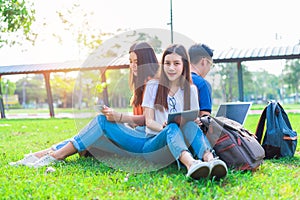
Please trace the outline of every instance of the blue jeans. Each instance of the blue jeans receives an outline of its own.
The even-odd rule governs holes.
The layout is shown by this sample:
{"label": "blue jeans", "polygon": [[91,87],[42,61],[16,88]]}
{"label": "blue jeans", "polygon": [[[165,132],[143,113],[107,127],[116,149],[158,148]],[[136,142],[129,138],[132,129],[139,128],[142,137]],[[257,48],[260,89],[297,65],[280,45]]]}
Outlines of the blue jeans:
{"label": "blue jeans", "polygon": [[[85,150],[89,150],[95,157],[98,152],[99,149],[102,152],[106,152],[119,155],[120,156],[129,156],[128,152],[127,152],[119,147],[105,136],[106,135],[103,135],[94,143],[90,146],[88,148],[87,146]],[[52,149],[56,151],[57,150],[61,149],[63,147],[68,143],[72,141],[72,139],[68,139],[52,146]],[[78,153],[79,152],[83,151],[83,150],[79,151],[77,148]]]}
{"label": "blue jeans", "polygon": [[[152,155],[147,159],[155,159],[154,162],[168,162],[171,160],[167,156],[172,154],[173,159],[177,161],[179,168],[180,166],[178,160],[183,150],[184,151],[189,151],[189,146],[193,151],[193,157],[198,157],[198,159],[202,159],[203,155],[206,150],[211,150],[211,146],[210,146],[209,142],[197,124],[193,122],[187,122],[181,129],[178,125],[174,123],[170,124],[163,129],[159,134],[147,140],[143,148],[143,153],[146,158],[148,154]],[[154,158],[153,154],[157,154]]]}
{"label": "blue jeans", "polygon": [[71,141],[77,151],[81,152],[91,147],[92,147],[108,152],[117,154],[121,156],[127,155],[131,155],[135,153],[140,153],[144,143],[146,140],[145,131],[145,127],[138,127],[134,128],[134,129],[123,124],[108,121],[104,115],[98,115],[93,119],[76,135],[72,138],[59,143],[51,147],[56,151],[64,146]]}
{"label": "blue jeans", "polygon": [[182,129],[175,124],[170,124],[164,128],[161,132],[154,136],[146,136],[145,127],[138,127],[134,129],[125,125],[108,121],[104,115],[99,115],[93,119],[90,123],[83,128],[79,133],[69,140],[64,141],[53,147],[54,149],[58,149],[64,146],[68,142],[72,142],[75,148],[80,152],[85,150],[90,147],[95,147],[105,151],[111,152],[120,155],[141,155],[148,160],[153,161],[158,163],[161,162],[169,164],[173,161],[178,160],[182,151],[189,151],[189,147],[193,148],[194,155],[201,159],[205,150],[211,149],[209,142],[197,124],[193,122],[187,122]]}
{"label": "blue jeans", "polygon": [[193,152],[193,156],[198,158],[198,159],[202,160],[204,152],[208,150],[210,151],[213,149],[212,148],[207,138],[204,134],[203,132],[196,123],[189,121],[191,122],[187,122],[183,127],[182,130],[184,134],[185,140],[188,146],[191,147],[191,148]]}

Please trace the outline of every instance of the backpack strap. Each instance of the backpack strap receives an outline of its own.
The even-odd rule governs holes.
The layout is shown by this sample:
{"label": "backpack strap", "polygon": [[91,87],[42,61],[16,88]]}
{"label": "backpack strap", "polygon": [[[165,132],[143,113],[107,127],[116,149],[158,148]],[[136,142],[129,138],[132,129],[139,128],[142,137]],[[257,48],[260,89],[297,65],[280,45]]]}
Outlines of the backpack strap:
{"label": "backpack strap", "polygon": [[262,138],[265,125],[266,118],[266,114],[267,108],[269,106],[266,106],[263,111],[258,122],[258,123],[255,133],[257,141],[261,144],[262,144],[262,142],[263,138]]}
{"label": "backpack strap", "polygon": [[288,128],[292,130],[292,127],[290,121],[289,121],[287,113],[285,112],[283,108],[279,103],[278,101],[277,104],[277,105],[279,108],[283,118]]}

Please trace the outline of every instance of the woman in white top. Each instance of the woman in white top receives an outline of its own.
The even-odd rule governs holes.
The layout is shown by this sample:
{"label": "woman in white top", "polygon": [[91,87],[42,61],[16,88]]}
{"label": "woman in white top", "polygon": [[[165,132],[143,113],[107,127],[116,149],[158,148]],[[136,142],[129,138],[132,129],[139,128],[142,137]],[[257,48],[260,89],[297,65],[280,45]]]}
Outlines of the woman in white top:
{"label": "woman in white top", "polygon": [[[144,111],[146,126],[146,135],[154,135],[145,142],[143,149],[144,156],[152,159],[155,158],[154,162],[162,162],[168,159],[167,155],[171,155],[175,161],[179,161],[186,166],[188,171],[187,176],[196,179],[211,177],[221,178],[227,175],[227,168],[225,162],[213,157],[212,149],[207,139],[196,122],[191,121],[179,126],[175,123],[166,124],[168,114],[174,112],[179,112],[187,110],[199,109],[198,96],[196,86],[192,84],[190,70],[189,58],[186,49],[181,45],[172,45],[163,52],[161,72],[159,80],[152,80],[147,83],[142,106]],[[193,154],[189,151],[189,147],[192,150]],[[171,153],[166,154],[166,150]],[[153,154],[158,154],[154,157]]]}

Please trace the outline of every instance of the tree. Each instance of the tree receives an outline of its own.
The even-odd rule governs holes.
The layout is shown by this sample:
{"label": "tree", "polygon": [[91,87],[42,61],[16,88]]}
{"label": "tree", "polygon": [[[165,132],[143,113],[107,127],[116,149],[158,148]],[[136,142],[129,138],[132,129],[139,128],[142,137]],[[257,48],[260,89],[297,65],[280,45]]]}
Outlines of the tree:
{"label": "tree", "polygon": [[295,100],[298,104],[299,89],[300,79],[299,81],[300,71],[300,63],[298,59],[296,60],[287,61],[283,72],[283,78],[284,82],[288,85],[289,88],[292,93],[295,93]]}
{"label": "tree", "polygon": [[[92,50],[96,49],[103,41],[103,37],[113,35],[112,33],[107,33],[99,31],[99,29],[90,23],[91,19],[94,14],[93,12],[88,12],[81,7],[80,1],[76,1],[67,11],[57,11],[58,16],[62,23],[65,27],[64,29],[69,32],[77,43],[80,51],[89,53]],[[63,43],[63,38],[59,35],[53,32],[53,36],[57,38],[60,43]]]}
{"label": "tree", "polygon": [[108,71],[107,76],[110,77],[106,80],[109,82],[108,86],[108,90],[111,103],[111,106],[116,107],[128,107],[130,98],[132,95],[128,84],[129,76],[129,70],[112,70]]}
{"label": "tree", "polygon": [[1,79],[1,90],[4,95],[13,95],[16,89],[16,87],[15,83],[10,81],[11,80],[5,80]]}
{"label": "tree", "polygon": [[[243,77],[244,101],[264,102],[268,100],[280,98],[280,79],[275,75],[268,73],[266,70],[253,72],[249,71],[247,66],[242,65]],[[221,64],[217,66],[217,71],[213,72],[213,76],[215,76],[214,80],[220,80],[220,83],[216,83],[213,87],[213,98],[221,99],[224,101],[238,101],[238,83],[237,68],[236,63],[229,63],[227,64]]]}
{"label": "tree", "polygon": [[46,102],[47,97],[43,75],[39,74],[33,76],[29,78],[23,78],[17,81],[16,84],[16,89],[15,94],[18,94],[19,98],[19,100],[25,107],[25,104],[33,103],[33,104],[37,105],[37,104]]}
{"label": "tree", "polygon": [[279,99],[280,97],[280,89],[279,80],[277,76],[269,73],[265,70],[257,72],[251,72],[251,76],[249,80],[248,80],[244,82],[249,84],[247,88],[249,89],[248,94],[251,98],[253,100],[256,102],[262,101],[265,103],[270,100]]}
{"label": "tree", "polygon": [[3,95],[1,96],[3,97],[0,96],[4,101],[6,105],[6,108],[8,108],[8,104],[10,104],[7,102],[11,102],[12,104],[16,104],[11,101],[15,102],[14,100],[10,101],[9,98],[13,96],[16,89],[16,87],[15,83],[8,80],[6,80],[0,79],[1,91]]}
{"label": "tree", "polygon": [[235,63],[227,63],[229,64],[219,65],[220,70],[217,72],[220,74],[221,80],[220,82],[222,90],[222,99],[229,102],[234,101],[238,99],[238,89],[237,84],[238,86],[237,73],[237,68]]}
{"label": "tree", "polygon": [[[62,102],[63,108],[67,108],[68,104],[71,105],[71,99],[73,90],[75,83],[75,79],[71,77],[67,77],[66,75],[68,74],[64,73],[64,76],[60,76],[59,74],[54,74],[54,76],[51,80],[51,87],[52,85],[54,99],[60,100],[61,98],[62,100]],[[70,99],[70,101],[67,100]]]}
{"label": "tree", "polygon": [[77,108],[81,109],[81,104],[84,103],[86,108],[93,106],[98,101],[102,101],[103,99],[102,93],[105,88],[106,88],[107,84],[101,82],[101,74],[100,70],[89,70],[85,71],[81,71],[79,72],[75,81],[73,93],[73,100],[74,106],[79,107]]}
{"label": "tree", "polygon": [[9,45],[13,45],[17,43],[20,44],[23,42],[24,38],[29,41],[33,43],[38,35],[31,31],[31,26],[35,19],[35,11],[33,7],[33,3],[25,0],[0,0],[0,48],[7,44]]}

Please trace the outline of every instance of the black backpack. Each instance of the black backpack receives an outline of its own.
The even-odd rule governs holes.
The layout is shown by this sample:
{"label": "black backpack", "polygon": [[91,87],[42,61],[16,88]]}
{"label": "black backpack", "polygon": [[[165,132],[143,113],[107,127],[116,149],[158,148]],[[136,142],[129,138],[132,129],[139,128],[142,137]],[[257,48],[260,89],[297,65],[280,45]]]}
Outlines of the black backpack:
{"label": "black backpack", "polygon": [[[297,144],[297,134],[292,128],[290,122],[286,113],[282,107],[279,103],[274,101],[270,101],[263,111],[258,122],[255,135],[256,134],[258,142],[262,145],[265,150],[266,159],[277,158],[288,156],[293,157],[295,152]],[[266,130],[264,134],[264,132],[265,120],[266,122]]]}
{"label": "black backpack", "polygon": [[206,116],[201,118],[202,126],[206,127],[206,136],[211,145],[215,151],[216,155],[227,164],[227,166],[233,169],[240,170],[249,170],[254,171],[259,168],[262,163],[265,156],[264,150],[257,140],[256,141],[255,135],[250,132],[237,122],[229,119],[225,117],[218,117]]}

